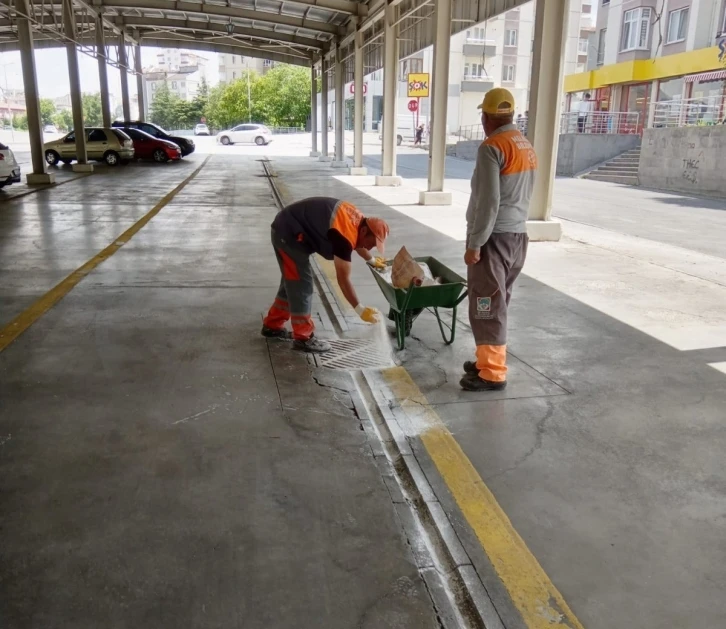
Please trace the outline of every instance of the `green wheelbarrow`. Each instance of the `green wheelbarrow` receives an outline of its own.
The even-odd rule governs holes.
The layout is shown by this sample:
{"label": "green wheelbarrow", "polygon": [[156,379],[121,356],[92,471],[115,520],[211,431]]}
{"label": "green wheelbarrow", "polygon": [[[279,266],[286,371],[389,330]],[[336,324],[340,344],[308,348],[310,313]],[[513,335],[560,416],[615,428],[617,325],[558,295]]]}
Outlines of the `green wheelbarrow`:
{"label": "green wheelbarrow", "polygon": [[[405,348],[405,338],[410,335],[413,322],[424,309],[428,310],[436,316],[443,340],[447,344],[451,344],[455,340],[457,307],[467,295],[466,280],[432,257],[416,257],[415,261],[427,264],[434,277],[441,279],[441,283],[429,286],[416,286],[412,284],[408,289],[397,289],[385,280],[379,271],[369,266],[379,286],[390,305],[388,318],[395,322],[398,350]],[[451,326],[442,320],[439,309],[452,309]]]}

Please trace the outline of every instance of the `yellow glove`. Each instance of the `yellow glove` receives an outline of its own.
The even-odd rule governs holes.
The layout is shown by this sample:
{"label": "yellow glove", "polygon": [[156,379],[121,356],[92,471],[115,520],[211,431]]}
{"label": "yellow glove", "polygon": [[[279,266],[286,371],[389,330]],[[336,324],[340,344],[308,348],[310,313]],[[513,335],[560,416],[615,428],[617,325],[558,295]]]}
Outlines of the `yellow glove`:
{"label": "yellow glove", "polygon": [[372,324],[378,323],[378,313],[377,309],[369,307],[365,307],[359,304],[355,309],[356,312],[364,322]]}
{"label": "yellow glove", "polygon": [[386,262],[385,258],[380,257],[376,257],[366,262],[371,266],[377,269],[382,270],[386,268]]}

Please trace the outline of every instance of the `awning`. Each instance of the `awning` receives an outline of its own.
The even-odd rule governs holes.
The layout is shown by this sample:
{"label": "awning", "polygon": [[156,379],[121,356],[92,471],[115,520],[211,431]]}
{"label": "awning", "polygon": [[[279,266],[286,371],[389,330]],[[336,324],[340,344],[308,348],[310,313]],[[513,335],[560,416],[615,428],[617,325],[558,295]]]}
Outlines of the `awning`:
{"label": "awning", "polygon": [[726,79],[726,69],[716,71],[700,73],[701,74],[690,75],[685,77],[685,83],[706,82],[710,82],[722,80]]}

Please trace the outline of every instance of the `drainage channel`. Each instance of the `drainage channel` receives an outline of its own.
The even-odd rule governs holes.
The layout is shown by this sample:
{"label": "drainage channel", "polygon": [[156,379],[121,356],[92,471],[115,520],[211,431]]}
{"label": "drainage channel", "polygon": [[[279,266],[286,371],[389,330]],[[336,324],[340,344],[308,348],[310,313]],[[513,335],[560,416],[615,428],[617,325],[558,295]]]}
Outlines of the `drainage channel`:
{"label": "drainage channel", "polygon": [[[338,338],[330,339],[333,349],[329,354],[315,357],[314,363],[317,367],[347,372],[351,375],[350,395],[360,422],[368,437],[381,477],[393,479],[396,487],[389,487],[392,501],[419,572],[426,587],[440,627],[447,629],[503,629],[484,589],[439,502],[430,498],[433,492],[409,447],[393,434],[388,416],[391,412],[378,397],[371,380],[366,374],[366,370],[388,366],[392,363],[383,350],[367,339],[341,338],[349,328],[324,275],[313,259],[316,288]],[[268,158],[260,160],[277,206],[282,210],[284,202],[275,182],[276,175]]]}

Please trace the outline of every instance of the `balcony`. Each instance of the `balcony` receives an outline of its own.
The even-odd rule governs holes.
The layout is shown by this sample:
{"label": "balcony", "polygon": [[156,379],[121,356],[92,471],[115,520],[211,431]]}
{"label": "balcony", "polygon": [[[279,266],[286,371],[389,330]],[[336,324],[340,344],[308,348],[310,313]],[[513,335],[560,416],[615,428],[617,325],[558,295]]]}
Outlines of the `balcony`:
{"label": "balcony", "polygon": [[493,81],[487,77],[481,77],[464,75],[461,85],[461,92],[474,92],[483,93],[488,91],[494,87]]}
{"label": "balcony", "polygon": [[480,57],[485,56],[490,57],[496,55],[496,43],[492,40],[486,40],[470,38],[467,38],[466,42],[463,46],[463,55],[466,57]]}

